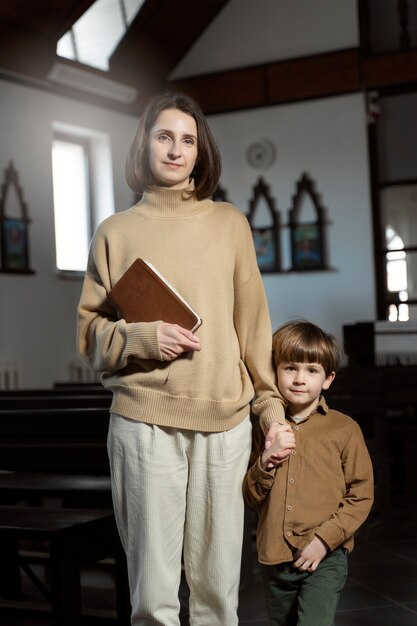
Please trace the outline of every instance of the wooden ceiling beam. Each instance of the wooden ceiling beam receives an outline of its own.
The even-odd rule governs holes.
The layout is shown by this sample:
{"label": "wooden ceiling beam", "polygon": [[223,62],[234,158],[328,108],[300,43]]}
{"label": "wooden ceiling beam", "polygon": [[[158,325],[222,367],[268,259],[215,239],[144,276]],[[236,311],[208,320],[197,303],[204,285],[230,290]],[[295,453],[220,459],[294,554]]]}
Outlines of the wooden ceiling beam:
{"label": "wooden ceiling beam", "polygon": [[216,73],[168,82],[167,87],[176,90],[183,91],[198,100],[205,113],[215,113],[257,107],[263,105],[266,99],[265,82],[265,65],[252,67]]}
{"label": "wooden ceiling beam", "polygon": [[165,79],[175,67],[223,7],[227,4],[228,0],[180,0],[181,7],[175,0],[145,0],[138,14],[129,27],[127,32],[110,59],[110,68],[115,70],[123,66],[127,66],[151,73],[161,78]]}
{"label": "wooden ceiling beam", "polygon": [[394,86],[401,84],[417,83],[417,50],[411,50],[406,52],[380,55],[364,59],[363,66],[364,79],[366,87],[370,89],[380,88]]}
{"label": "wooden ceiling beam", "polygon": [[269,64],[267,68],[267,87],[268,93],[267,100],[269,104],[275,104],[354,92],[360,90],[359,50],[355,48]]}
{"label": "wooden ceiling beam", "polygon": [[23,0],[15,0],[11,2],[0,2],[0,68],[5,72],[15,73],[38,79],[45,79],[53,63],[56,59],[56,45],[58,40],[87,9],[93,4],[94,0],[40,0],[31,4]]}
{"label": "wooden ceiling beam", "polygon": [[[109,78],[136,87],[138,94],[137,100],[129,105],[114,104],[117,109],[140,114],[144,102],[150,95],[166,87],[183,90],[197,98],[206,113],[212,114],[299,101],[373,89],[412,87],[417,89],[417,50],[385,54],[372,57],[362,56],[359,48],[354,48],[259,65],[169,81],[168,75],[228,1],[221,0],[181,0],[181,12],[174,0],[146,0],[111,60]],[[41,79],[51,91],[55,90],[54,82],[46,80],[48,73],[56,59],[56,42],[91,4],[93,0],[40,0],[29,5],[26,0],[6,0],[0,4],[0,66],[3,70],[3,75]],[[65,92],[78,99],[90,101],[92,97],[68,88]],[[103,106],[113,107],[103,97]],[[63,87],[55,87],[61,94]]]}
{"label": "wooden ceiling beam", "polygon": [[302,58],[215,73],[168,82],[168,86],[174,89],[182,90],[193,96],[200,102],[206,113],[217,113],[241,109],[272,105],[359,91],[361,88],[359,50],[355,48]]}
{"label": "wooden ceiling beam", "polygon": [[14,26],[0,22],[0,68],[7,71],[30,76],[37,78],[44,78],[52,64],[52,60],[55,56],[55,41],[41,34]]}
{"label": "wooden ceiling beam", "polygon": [[41,34],[47,37],[55,37],[57,41],[87,9],[93,4],[94,0],[36,0],[36,2],[29,2],[26,0],[3,0],[0,3],[0,21],[6,24],[11,28],[19,28]]}

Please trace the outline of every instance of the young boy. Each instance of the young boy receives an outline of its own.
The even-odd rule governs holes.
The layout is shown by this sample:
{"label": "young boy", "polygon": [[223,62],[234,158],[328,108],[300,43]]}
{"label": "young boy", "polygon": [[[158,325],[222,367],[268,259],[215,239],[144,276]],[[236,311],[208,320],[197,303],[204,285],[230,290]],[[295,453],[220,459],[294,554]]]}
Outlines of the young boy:
{"label": "young boy", "polygon": [[273,336],[274,358],[280,392],[288,402],[286,417],[287,425],[278,428],[275,440],[269,451],[265,450],[265,438],[258,424],[254,428],[253,464],[245,476],[243,488],[248,504],[259,507],[257,546],[269,618],[271,626],[332,626],[340,594],[347,576],[347,555],[353,548],[353,536],[369,514],[373,500],[373,475],[371,461],[359,426],[352,418],[329,408],[320,393],[330,387],[340,362],[340,351],[334,338],[308,321],[293,321],[282,326]]}

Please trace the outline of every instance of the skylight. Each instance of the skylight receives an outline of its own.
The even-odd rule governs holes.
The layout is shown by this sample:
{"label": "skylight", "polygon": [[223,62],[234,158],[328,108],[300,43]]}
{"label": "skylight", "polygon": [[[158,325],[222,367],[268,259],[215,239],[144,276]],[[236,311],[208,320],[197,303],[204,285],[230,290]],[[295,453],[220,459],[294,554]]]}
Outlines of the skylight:
{"label": "skylight", "polygon": [[109,59],[131,23],[143,4],[144,0],[98,0],[74,23],[72,28],[57,42],[57,54],[62,57],[76,61],[105,71],[109,71]]}

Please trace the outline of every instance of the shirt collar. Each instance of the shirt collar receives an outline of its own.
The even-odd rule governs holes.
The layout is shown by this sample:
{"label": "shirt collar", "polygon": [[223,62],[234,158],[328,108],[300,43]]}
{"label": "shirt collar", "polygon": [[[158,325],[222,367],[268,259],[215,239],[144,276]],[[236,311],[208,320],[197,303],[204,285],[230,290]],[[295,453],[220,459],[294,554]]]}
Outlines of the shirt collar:
{"label": "shirt collar", "polygon": [[[301,420],[300,419],[300,423],[308,419],[317,413],[324,415],[328,413],[329,409],[327,404],[323,395],[321,395],[319,399],[319,402],[316,408],[307,416]],[[291,418],[291,416],[287,416],[290,420],[295,422],[296,421]]]}

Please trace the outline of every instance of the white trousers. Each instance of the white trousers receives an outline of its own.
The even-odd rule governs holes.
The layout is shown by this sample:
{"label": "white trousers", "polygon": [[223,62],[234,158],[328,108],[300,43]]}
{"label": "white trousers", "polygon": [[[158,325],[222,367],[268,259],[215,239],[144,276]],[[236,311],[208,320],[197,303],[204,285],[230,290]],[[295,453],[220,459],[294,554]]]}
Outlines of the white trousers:
{"label": "white trousers", "polygon": [[186,577],[190,590],[190,626],[236,626],[238,622],[237,614],[244,513],[242,493],[242,480],[248,465],[251,446],[251,423],[249,417],[231,431],[216,433],[205,433],[161,427],[132,420],[113,414],[110,421],[108,448],[111,470],[114,508],[119,532],[127,557],[132,609],[132,626],[179,626],[179,591],[183,550]]}

